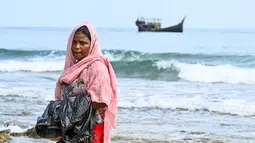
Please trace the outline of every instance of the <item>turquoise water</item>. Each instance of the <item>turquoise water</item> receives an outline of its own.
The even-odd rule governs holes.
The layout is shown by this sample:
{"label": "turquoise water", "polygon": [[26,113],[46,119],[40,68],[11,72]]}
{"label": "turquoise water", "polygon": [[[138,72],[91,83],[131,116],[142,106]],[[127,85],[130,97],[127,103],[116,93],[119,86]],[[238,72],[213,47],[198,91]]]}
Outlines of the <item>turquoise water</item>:
{"label": "turquoise water", "polygon": [[[119,29],[97,28],[100,45],[104,55],[109,58],[117,75],[119,96],[119,104],[117,128],[112,131],[113,140],[122,140],[133,142],[138,141],[166,142],[170,141],[191,142],[206,142],[218,140],[226,142],[255,142],[255,99],[254,95],[255,73],[255,30],[241,29],[185,29],[184,33],[139,33],[134,29]],[[37,117],[41,115],[49,100],[53,100],[55,84],[57,78],[63,69],[67,39],[72,28],[13,28],[0,28],[0,103],[0,129],[10,128],[14,131],[22,131],[34,125]],[[15,138],[14,142],[47,142],[44,140],[35,140],[27,138]]]}

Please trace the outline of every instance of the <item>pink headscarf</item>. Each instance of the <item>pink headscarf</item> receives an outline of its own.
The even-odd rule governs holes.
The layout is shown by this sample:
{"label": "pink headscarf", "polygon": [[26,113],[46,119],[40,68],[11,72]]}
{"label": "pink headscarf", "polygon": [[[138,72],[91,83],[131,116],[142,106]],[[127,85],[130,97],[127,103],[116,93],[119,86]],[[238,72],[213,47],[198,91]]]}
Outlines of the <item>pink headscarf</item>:
{"label": "pink headscarf", "polygon": [[[110,142],[111,137],[110,136],[110,129],[116,127],[117,102],[116,76],[115,75],[114,71],[108,59],[103,56],[99,46],[96,32],[91,23],[87,22],[84,23],[79,25],[74,29],[69,37],[66,51],[66,55],[64,71],[63,72],[59,78],[56,85],[55,94],[55,99],[60,101],[61,97],[61,84],[66,83],[70,83],[74,80],[79,76],[81,75],[82,71],[90,66],[96,61],[100,61],[105,64],[108,70],[109,77],[113,95],[112,99],[110,99],[110,103],[107,108],[105,112],[104,127],[104,142],[106,143]],[[88,56],[82,59],[82,60],[75,64],[76,61],[72,53],[71,48],[73,37],[76,30],[82,26],[87,26],[91,35],[91,45],[90,50]],[[105,90],[97,92],[98,91],[90,91],[89,89],[88,93],[105,93],[110,92],[105,89]],[[96,102],[96,99],[91,98],[93,102]],[[100,89],[104,89],[103,85],[99,85],[103,88]],[[94,88],[90,90],[96,90],[98,89]],[[91,74],[95,73],[97,72],[91,72]],[[85,75],[88,76],[94,76],[92,75]],[[103,76],[107,76],[105,75],[100,75]]]}

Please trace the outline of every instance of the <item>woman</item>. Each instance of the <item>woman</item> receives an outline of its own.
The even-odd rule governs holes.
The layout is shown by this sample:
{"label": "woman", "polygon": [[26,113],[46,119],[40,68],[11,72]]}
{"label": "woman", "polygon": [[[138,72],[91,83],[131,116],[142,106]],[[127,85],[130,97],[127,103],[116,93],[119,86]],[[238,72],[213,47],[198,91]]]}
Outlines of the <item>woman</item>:
{"label": "woman", "polygon": [[65,67],[63,72],[59,78],[56,85],[55,97],[56,101],[61,99],[61,94],[65,94],[66,90],[63,85],[69,84],[73,86],[73,90],[70,94],[74,95],[78,92],[86,90],[91,97],[92,101],[92,107],[96,110],[97,122],[93,129],[92,143],[107,143],[111,142],[110,129],[116,127],[117,98],[116,79],[114,71],[109,62],[108,59],[103,56],[99,46],[96,32],[92,25],[88,22],[85,22],[74,29],[69,38],[66,51]]}

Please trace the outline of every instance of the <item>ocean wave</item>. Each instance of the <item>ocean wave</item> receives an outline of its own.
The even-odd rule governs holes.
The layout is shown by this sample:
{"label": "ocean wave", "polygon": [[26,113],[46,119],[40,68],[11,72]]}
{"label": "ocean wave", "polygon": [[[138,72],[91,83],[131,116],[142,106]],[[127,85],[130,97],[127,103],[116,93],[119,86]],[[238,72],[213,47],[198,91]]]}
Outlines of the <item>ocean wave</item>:
{"label": "ocean wave", "polygon": [[[140,78],[153,80],[177,81],[181,80],[197,82],[218,83],[241,84],[255,84],[255,68],[238,67],[231,65],[216,65],[194,64],[186,63],[173,60],[168,61],[164,60],[144,60],[142,61],[111,61],[112,64],[117,76],[125,78]],[[64,60],[45,60],[32,60],[28,61],[12,60],[3,60],[0,64],[0,72],[62,72],[64,65]]]}
{"label": "ocean wave", "polygon": [[209,99],[205,99],[205,98],[201,96],[187,97],[175,97],[163,98],[159,98],[155,94],[155,96],[144,98],[138,98],[134,100],[130,100],[124,99],[119,101],[119,108],[121,109],[134,110],[139,110],[143,111],[156,109],[155,110],[171,111],[174,112],[178,111],[183,112],[196,112],[209,113],[221,115],[238,116],[247,117],[251,116],[255,116],[255,101],[250,101],[248,100],[231,98],[227,99],[220,99],[216,101],[213,101]]}
{"label": "ocean wave", "polygon": [[[211,113],[212,114],[232,116],[253,117],[255,116],[255,102],[253,99],[252,101],[243,99],[234,98],[214,100],[210,99],[206,99],[200,96],[188,97],[178,97],[160,98],[155,95],[155,96],[143,98],[138,98],[134,100],[120,98],[119,103],[119,110],[138,110],[142,112],[145,111],[157,110],[175,112],[183,112],[184,114],[187,112]],[[36,103],[38,107],[46,106],[49,101],[54,100],[54,96],[50,93],[53,91],[43,92],[42,90],[39,94],[34,94],[29,91],[28,93],[17,95],[21,92],[18,90],[12,92],[17,94],[4,94],[0,95],[1,99],[2,97],[3,106],[7,106],[11,103]],[[17,110],[12,110],[16,113],[10,111],[7,113],[14,114],[18,114]]]}
{"label": "ocean wave", "polygon": [[[237,55],[213,55],[193,54],[171,53],[145,53],[136,51],[114,50],[103,50],[103,54],[110,59],[118,77],[129,78],[140,78],[152,80],[177,81],[182,80],[196,82],[218,83],[241,84],[255,84],[255,67],[251,66],[251,65],[255,64],[255,57],[251,56]],[[48,50],[36,51],[14,50],[0,49],[1,60],[0,67],[0,72],[62,72],[64,66],[65,52],[63,51]],[[244,62],[248,66],[239,66]],[[236,60],[236,64],[230,63]],[[227,63],[226,60],[232,61]],[[21,59],[10,58],[15,57]]]}
{"label": "ocean wave", "polygon": [[[127,61],[148,60],[171,60],[175,59],[176,60],[192,60],[215,61],[215,60],[223,62],[224,61],[233,61],[241,63],[244,62],[254,62],[255,60],[255,55],[251,55],[231,54],[222,53],[214,54],[208,54],[196,53],[192,54],[188,53],[178,53],[174,52],[162,53],[149,53],[137,51],[113,49],[108,50],[104,49],[103,51],[102,49],[103,55],[104,55],[110,59],[110,61]],[[4,48],[0,49],[0,59],[4,59],[23,58],[45,57],[47,58],[56,57],[54,58],[60,57],[64,58],[66,52],[62,50],[30,50],[8,49],[2,49]]]}
{"label": "ocean wave", "polygon": [[65,51],[51,50],[16,50],[4,49],[0,49],[0,54],[1,58],[0,59],[4,59],[21,58],[42,57],[47,57],[45,56],[52,57],[56,57],[65,55]]}

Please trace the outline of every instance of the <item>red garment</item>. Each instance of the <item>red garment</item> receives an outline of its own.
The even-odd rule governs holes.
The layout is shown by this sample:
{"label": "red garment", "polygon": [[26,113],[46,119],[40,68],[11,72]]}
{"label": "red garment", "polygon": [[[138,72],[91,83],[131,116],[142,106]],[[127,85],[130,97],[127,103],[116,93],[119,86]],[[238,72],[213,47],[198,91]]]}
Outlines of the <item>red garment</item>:
{"label": "red garment", "polygon": [[99,123],[101,124],[96,124],[93,129],[92,134],[93,134],[92,143],[103,143],[104,137],[104,123]]}

